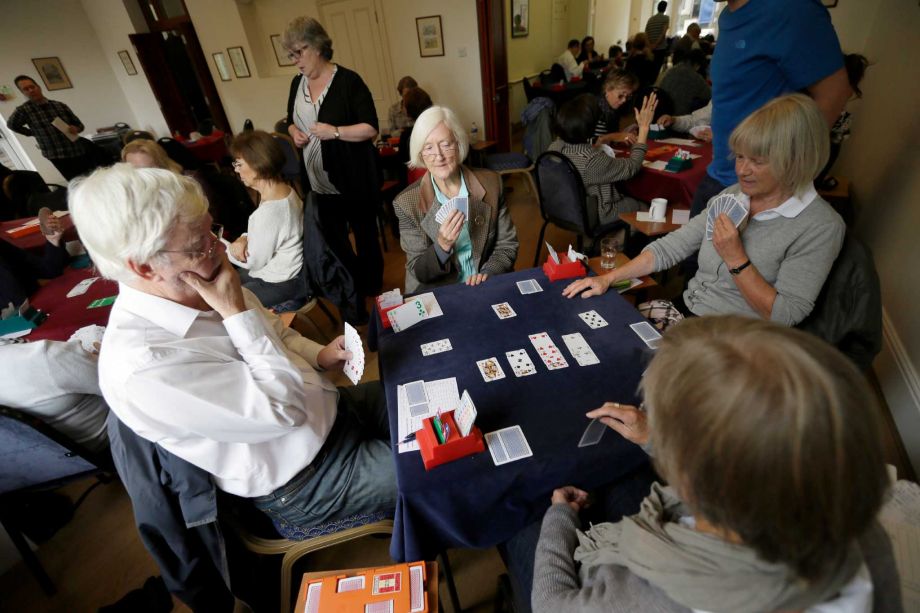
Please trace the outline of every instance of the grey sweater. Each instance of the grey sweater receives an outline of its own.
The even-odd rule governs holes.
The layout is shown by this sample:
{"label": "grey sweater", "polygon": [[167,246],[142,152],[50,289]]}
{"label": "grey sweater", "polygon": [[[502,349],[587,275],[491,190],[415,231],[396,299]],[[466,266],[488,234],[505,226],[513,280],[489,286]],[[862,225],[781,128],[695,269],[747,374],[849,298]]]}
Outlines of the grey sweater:
{"label": "grey sweater", "polygon": [[[576,532],[580,527],[577,513],[569,505],[553,504],[545,515],[536,551],[532,595],[532,608],[534,613],[554,613],[564,611],[568,613],[690,613],[691,610],[670,599],[664,592],[633,573],[625,567],[611,564],[594,566],[586,571],[579,572],[574,561],[574,553],[578,543]],[[873,613],[898,613],[902,611],[899,580],[890,541],[877,521],[858,542],[873,583]]]}
{"label": "grey sweater", "polygon": [[[844,240],[845,225],[840,216],[821,197],[816,197],[794,218],[778,217],[762,221],[751,218],[741,234],[742,244],[754,267],[777,292],[770,320],[789,326],[800,323],[810,312]],[[689,282],[683,297],[688,309],[696,315],[735,314],[758,317],[738,289],[728,267],[716,251],[711,240],[704,239],[708,208],[678,230],[646,246],[655,256],[655,271],[670,268],[698,250],[699,270]],[[739,194],[741,188],[736,184],[721,192]]]}

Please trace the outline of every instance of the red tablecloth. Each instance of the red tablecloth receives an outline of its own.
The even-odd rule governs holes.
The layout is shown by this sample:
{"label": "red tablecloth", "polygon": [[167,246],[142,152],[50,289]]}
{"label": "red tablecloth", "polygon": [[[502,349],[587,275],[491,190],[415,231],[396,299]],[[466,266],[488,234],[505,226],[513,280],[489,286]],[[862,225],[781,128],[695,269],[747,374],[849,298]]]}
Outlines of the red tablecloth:
{"label": "red tablecloth", "polygon": [[91,324],[106,325],[111,310],[111,306],[88,309],[88,305],[96,299],[112,296],[118,294],[118,286],[115,282],[102,279],[97,279],[84,294],[70,298],[66,297],[67,293],[82,280],[98,275],[94,268],[78,269],[67,268],[61,276],[52,280],[33,294],[30,300],[31,305],[47,313],[47,319],[26,337],[29,341],[42,340],[51,340],[66,341],[77,329]]}
{"label": "red tablecloth", "polygon": [[[623,183],[625,193],[644,202],[649,202],[654,198],[666,198],[669,204],[682,208],[690,208],[695,191],[706,174],[706,169],[713,157],[712,144],[697,141],[701,145],[697,147],[685,147],[684,149],[701,156],[692,161],[693,165],[690,169],[675,173],[645,167],[638,175]],[[655,141],[649,140],[649,150],[653,149],[660,145]],[[622,154],[618,150],[618,156]]]}
{"label": "red tablecloth", "polygon": [[[7,230],[18,227],[36,218],[35,216],[0,223],[0,238],[20,249],[40,254],[43,252],[46,240],[43,234],[39,231],[23,236],[17,238],[10,235]],[[60,217],[65,230],[64,235],[64,241],[76,240],[77,234],[70,214]]]}
{"label": "red tablecloth", "polygon": [[176,140],[180,142],[199,160],[205,162],[220,162],[224,157],[230,155],[224,138],[224,133],[219,130],[214,130],[210,135],[202,137],[194,141],[190,141],[176,137]]}

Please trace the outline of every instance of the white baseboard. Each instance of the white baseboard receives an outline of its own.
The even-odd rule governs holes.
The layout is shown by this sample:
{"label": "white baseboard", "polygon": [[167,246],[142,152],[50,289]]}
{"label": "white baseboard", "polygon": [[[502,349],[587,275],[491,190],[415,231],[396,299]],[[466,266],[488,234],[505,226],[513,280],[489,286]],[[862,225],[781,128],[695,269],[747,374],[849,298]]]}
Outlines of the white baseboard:
{"label": "white baseboard", "polygon": [[920,475],[920,377],[889,316],[883,307],[883,346],[873,366],[900,436],[915,472]]}

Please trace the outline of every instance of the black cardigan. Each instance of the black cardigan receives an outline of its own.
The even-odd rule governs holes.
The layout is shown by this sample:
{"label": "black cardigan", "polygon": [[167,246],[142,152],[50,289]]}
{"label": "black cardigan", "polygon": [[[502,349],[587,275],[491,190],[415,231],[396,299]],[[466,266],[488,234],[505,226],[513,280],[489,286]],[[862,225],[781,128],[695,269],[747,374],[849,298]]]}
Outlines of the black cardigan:
{"label": "black cardigan", "polygon": [[[347,142],[335,139],[321,141],[323,166],[332,184],[342,195],[369,196],[379,193],[381,181],[377,160],[378,154],[371,140],[356,142]],[[338,64],[336,74],[319,111],[318,121],[336,126],[343,126],[366,123],[379,130],[377,114],[371,92],[358,74]],[[298,74],[292,79],[287,108],[287,122],[293,124],[293,111],[296,97],[300,92],[302,76]],[[306,186],[305,170],[302,166],[302,173]]]}

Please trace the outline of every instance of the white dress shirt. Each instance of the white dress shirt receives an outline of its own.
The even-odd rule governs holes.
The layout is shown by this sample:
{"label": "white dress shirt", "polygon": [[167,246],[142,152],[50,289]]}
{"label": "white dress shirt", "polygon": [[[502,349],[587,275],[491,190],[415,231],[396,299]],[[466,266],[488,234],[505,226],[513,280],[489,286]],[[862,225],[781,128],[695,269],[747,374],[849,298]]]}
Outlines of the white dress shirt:
{"label": "white dress shirt", "polygon": [[753,220],[764,221],[780,217],[795,218],[812,202],[819,197],[812,183],[810,184],[801,191],[796,193],[780,205],[776,207],[765,210],[753,216]]}
{"label": "white dress shirt", "polygon": [[212,474],[221,490],[244,497],[264,496],[287,482],[315,458],[334,423],[338,398],[337,388],[317,371],[317,355],[323,347],[286,328],[277,317],[264,309],[251,291],[243,290],[247,311],[223,320],[216,311],[200,311],[138,290],[122,283],[103,340],[99,363],[100,387],[109,406],[128,427],[143,437]]}
{"label": "white dress shirt", "polygon": [[574,77],[581,77],[583,72],[584,65],[578,62],[570,50],[566,49],[556,60],[563,68],[565,72],[566,79],[570,80]]}

